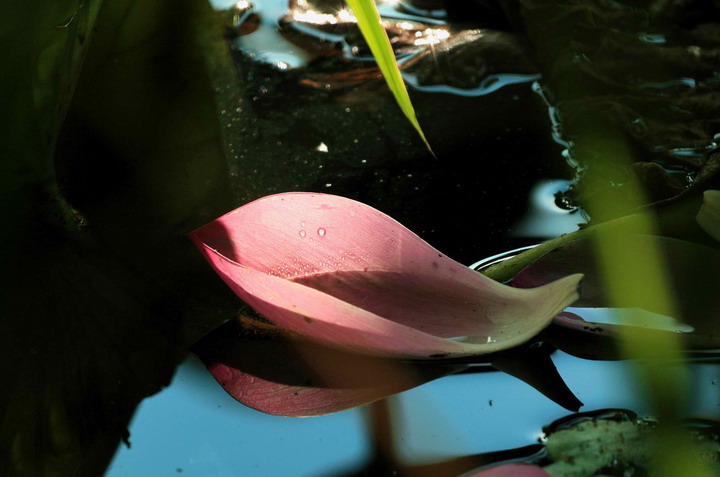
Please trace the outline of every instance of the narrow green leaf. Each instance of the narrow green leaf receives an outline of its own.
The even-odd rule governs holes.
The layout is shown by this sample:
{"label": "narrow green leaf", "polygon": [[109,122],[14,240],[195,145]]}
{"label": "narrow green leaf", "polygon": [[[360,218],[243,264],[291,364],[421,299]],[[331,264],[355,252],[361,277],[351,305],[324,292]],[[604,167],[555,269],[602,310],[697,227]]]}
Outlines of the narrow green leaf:
{"label": "narrow green leaf", "polygon": [[402,111],[416,130],[430,152],[434,154],[416,117],[414,109],[397,64],[388,36],[382,26],[379,13],[373,0],[346,0],[357,19],[360,30],[368,44],[375,59],[389,87]]}

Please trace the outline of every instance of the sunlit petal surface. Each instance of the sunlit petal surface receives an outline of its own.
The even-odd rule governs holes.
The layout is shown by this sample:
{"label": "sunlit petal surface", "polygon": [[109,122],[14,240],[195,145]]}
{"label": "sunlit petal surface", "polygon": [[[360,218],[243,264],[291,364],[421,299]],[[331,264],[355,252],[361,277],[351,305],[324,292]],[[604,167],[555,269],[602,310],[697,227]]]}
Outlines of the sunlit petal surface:
{"label": "sunlit petal surface", "polygon": [[538,288],[522,290],[505,286],[485,277],[446,257],[390,217],[364,204],[337,196],[307,193],[287,193],[263,198],[241,207],[192,233],[191,238],[225,282],[246,302],[265,317],[278,325],[317,341],[348,350],[385,357],[443,357],[482,354],[508,348],[523,343],[538,333],[564,308],[575,300],[581,275],[568,276]]}

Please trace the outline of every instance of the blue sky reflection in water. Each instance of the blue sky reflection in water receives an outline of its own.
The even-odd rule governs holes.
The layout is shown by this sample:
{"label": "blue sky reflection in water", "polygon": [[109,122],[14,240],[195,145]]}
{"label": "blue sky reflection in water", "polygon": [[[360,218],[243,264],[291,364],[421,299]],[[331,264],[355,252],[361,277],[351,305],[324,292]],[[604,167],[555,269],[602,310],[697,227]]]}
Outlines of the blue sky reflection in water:
{"label": "blue sky reflection in water", "polygon": [[[398,447],[402,460],[417,463],[428,463],[446,458],[514,448],[537,443],[542,427],[571,413],[546,398],[523,382],[502,373],[491,372],[480,374],[465,374],[441,379],[404,393],[396,399]],[[582,412],[609,408],[628,408],[643,417],[648,416],[649,409],[635,385],[629,364],[625,362],[592,361],[582,360],[557,351],[552,359],[568,385],[583,403]],[[715,417],[720,407],[720,388],[717,384],[720,377],[720,366],[716,364],[697,364],[690,367],[694,399],[691,413],[693,417]]]}
{"label": "blue sky reflection in water", "polygon": [[[130,428],[132,448],[121,447],[105,477],[158,477],[182,475],[195,477],[270,476],[330,476],[359,466],[370,457],[363,408],[315,418],[285,418],[266,415],[240,405],[225,393],[195,358],[190,358],[179,369],[170,387],[141,404]],[[518,447],[536,443],[542,427],[569,413],[527,385],[503,373],[491,372],[446,377],[393,397],[393,423],[399,460],[419,464],[450,458]],[[610,408],[629,408],[644,417],[649,411],[633,383],[628,364],[621,362],[584,361],[559,352],[552,357],[569,386],[585,404],[582,411]],[[720,366],[713,364],[698,364],[691,367],[694,389],[718,389]],[[700,417],[716,416],[720,401],[718,392],[694,393],[693,416]]]}
{"label": "blue sky reflection in water", "polygon": [[121,446],[105,477],[147,477],[184,476],[200,477],[271,476],[285,475],[301,477],[328,474],[358,466],[369,457],[369,445],[365,437],[365,422],[363,412],[357,409],[319,418],[288,418],[266,415],[239,404],[222,389],[197,358],[191,357],[178,369],[171,385],[159,394],[145,400],[138,409],[130,429],[131,449]]}

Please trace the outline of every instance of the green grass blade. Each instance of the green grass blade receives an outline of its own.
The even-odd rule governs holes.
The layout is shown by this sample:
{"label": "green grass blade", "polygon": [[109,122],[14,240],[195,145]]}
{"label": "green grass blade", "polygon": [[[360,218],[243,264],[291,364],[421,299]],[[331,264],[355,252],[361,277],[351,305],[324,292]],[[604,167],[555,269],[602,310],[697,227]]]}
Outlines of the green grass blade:
{"label": "green grass blade", "polygon": [[389,87],[402,111],[416,130],[428,149],[432,154],[432,150],[418,121],[411,101],[400,72],[388,37],[380,22],[380,15],[373,0],[347,0],[348,5],[357,19],[360,30],[369,46],[374,57]]}

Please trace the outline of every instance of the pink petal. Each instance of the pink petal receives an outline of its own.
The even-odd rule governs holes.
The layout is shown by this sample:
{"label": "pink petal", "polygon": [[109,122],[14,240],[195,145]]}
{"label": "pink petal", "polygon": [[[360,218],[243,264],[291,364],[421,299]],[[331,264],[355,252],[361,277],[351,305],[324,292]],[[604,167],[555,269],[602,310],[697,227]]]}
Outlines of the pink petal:
{"label": "pink petal", "polygon": [[460,370],[463,366],[414,365],[407,362],[353,354],[316,344],[279,331],[270,325],[252,324],[251,320],[242,319],[228,322],[197,343],[192,351],[200,357],[221,386],[238,401],[257,410],[270,414],[288,416],[313,416],[336,412],[366,404]]}
{"label": "pink petal", "polygon": [[364,204],[337,196],[306,193],[288,193],[263,198],[246,205],[193,232],[190,236],[225,282],[246,302],[268,319],[279,325],[329,345],[379,356],[398,357],[456,356],[482,354],[508,348],[525,342],[547,326],[554,316],[578,297],[576,289],[581,276],[575,275],[532,290],[520,290],[499,284],[446,257],[390,217]]}
{"label": "pink petal", "polygon": [[548,473],[538,466],[529,464],[503,464],[468,474],[463,474],[463,477],[550,477]]}

